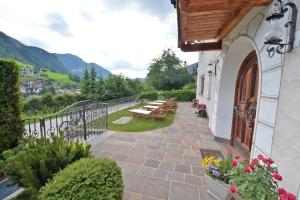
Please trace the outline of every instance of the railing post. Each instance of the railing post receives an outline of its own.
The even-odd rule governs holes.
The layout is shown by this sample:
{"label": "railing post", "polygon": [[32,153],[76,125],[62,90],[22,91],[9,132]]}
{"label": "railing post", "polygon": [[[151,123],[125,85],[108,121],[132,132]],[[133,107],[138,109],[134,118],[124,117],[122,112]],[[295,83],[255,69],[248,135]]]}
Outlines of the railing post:
{"label": "railing post", "polygon": [[106,130],[108,130],[108,104],[105,104],[106,110],[106,114],[105,118],[106,120]]}
{"label": "railing post", "polygon": [[87,138],[87,133],[86,130],[87,132],[86,127],[86,112],[85,114],[86,111],[85,104],[83,104],[83,122],[84,136],[84,140],[88,139]]}
{"label": "railing post", "polygon": [[39,122],[40,120],[40,136],[42,139],[43,135],[45,136],[46,136],[45,132],[44,135],[43,133],[45,130],[45,123],[43,118],[40,118]]}

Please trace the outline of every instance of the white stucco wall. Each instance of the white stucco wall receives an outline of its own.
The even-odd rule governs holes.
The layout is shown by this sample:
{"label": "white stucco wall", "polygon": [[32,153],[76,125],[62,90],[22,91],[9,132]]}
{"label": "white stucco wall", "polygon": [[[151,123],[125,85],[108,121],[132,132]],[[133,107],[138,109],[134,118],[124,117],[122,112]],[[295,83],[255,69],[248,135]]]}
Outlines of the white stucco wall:
{"label": "white stucco wall", "polygon": [[[209,125],[213,133],[217,137],[227,139],[231,139],[231,131],[233,108],[235,83],[239,69],[245,57],[254,49],[257,53],[259,64],[259,94],[255,128],[251,156],[254,157],[258,154],[263,154],[271,157],[275,160],[284,179],[282,185],[286,187],[295,194],[297,194],[300,183],[300,105],[300,75],[300,51],[298,47],[300,46],[300,19],[298,14],[299,22],[298,20],[296,47],[293,52],[285,55],[275,54],[274,58],[269,58],[266,51],[266,45],[264,45],[265,35],[271,28],[271,24],[263,19],[270,13],[271,6],[267,7],[259,7],[252,9],[233,31],[224,39],[222,51],[216,52],[202,52],[199,56],[198,79],[205,74],[205,91],[203,96],[199,95],[200,88],[197,89],[197,98],[208,106],[209,121]],[[207,74],[209,61],[219,59],[217,75],[210,78]],[[209,78],[212,82],[212,92],[211,99],[207,97]],[[284,31],[284,26],[288,19],[287,14],[286,17],[277,22]],[[299,6],[300,0],[295,1]],[[287,35],[285,31],[283,35]]]}

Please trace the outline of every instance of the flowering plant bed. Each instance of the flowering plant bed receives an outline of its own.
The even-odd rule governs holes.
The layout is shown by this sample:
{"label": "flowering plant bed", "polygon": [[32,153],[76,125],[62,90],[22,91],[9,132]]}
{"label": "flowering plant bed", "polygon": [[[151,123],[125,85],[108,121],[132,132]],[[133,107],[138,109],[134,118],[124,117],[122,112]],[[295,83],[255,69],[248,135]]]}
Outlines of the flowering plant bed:
{"label": "flowering plant bed", "polygon": [[233,158],[231,151],[229,151],[227,155],[226,159],[222,160],[214,157],[213,156],[205,157],[202,161],[202,166],[205,171],[205,182],[208,189],[208,193],[212,195],[214,198],[222,200],[229,199],[231,196],[230,190],[230,185],[228,185],[229,181],[229,177],[228,172],[233,168],[231,165]]}
{"label": "flowering plant bed", "polygon": [[278,182],[282,180],[282,176],[279,174],[278,169],[271,158],[267,158],[262,155],[258,155],[257,157],[250,162],[247,160],[241,161],[237,159],[232,160],[231,164],[233,167],[229,172],[230,177],[229,182],[231,185],[230,189],[232,193],[238,194],[243,200],[252,200],[256,199],[265,200],[296,200],[296,198],[293,194],[289,193],[284,189],[278,187]]}

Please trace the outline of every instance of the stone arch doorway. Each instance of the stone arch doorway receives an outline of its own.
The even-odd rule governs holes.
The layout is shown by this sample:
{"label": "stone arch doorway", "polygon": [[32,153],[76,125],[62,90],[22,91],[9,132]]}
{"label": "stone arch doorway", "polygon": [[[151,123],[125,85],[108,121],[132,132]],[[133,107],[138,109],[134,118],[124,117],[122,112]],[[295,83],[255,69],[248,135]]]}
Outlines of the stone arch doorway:
{"label": "stone arch doorway", "polygon": [[259,76],[258,61],[257,56],[255,51],[251,51],[246,57],[242,63],[237,76],[235,90],[234,104],[232,124],[231,142],[236,146],[242,150],[246,153],[249,154],[251,150],[254,130],[256,113],[258,92],[259,82]]}
{"label": "stone arch doorway", "polygon": [[[223,57],[223,61],[221,71],[219,74],[220,78],[218,84],[217,91],[216,89],[215,103],[216,105],[212,115],[214,122],[211,126],[214,135],[216,140],[222,141],[226,141],[231,142],[232,136],[233,112],[235,104],[235,93],[236,81],[240,72],[240,68],[245,59],[251,52],[255,51],[257,56],[258,68],[258,91],[262,90],[261,89],[261,66],[262,64],[259,52],[260,52],[256,45],[255,41],[250,37],[246,35],[241,35],[232,41]],[[258,96],[257,103],[259,106],[260,98],[260,92],[258,92]],[[253,125],[255,126],[254,137],[255,138],[256,127],[257,123]],[[246,156],[250,156],[248,151]],[[257,120],[256,116],[255,123]]]}

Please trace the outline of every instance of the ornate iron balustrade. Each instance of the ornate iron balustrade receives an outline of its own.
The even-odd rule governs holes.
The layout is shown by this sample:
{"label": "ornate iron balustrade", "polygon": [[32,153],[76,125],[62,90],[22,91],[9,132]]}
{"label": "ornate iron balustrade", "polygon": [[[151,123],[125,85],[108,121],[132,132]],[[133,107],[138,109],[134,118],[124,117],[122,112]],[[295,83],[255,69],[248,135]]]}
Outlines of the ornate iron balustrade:
{"label": "ornate iron balustrade", "polygon": [[84,101],[78,102],[58,112],[48,116],[41,118],[30,118],[24,120],[25,126],[25,131],[24,136],[26,137],[30,136],[37,137],[49,137],[52,135],[57,135],[63,132],[65,136],[68,140],[78,139],[79,140],[87,140],[91,136],[96,134],[100,134],[108,129],[108,114],[133,106],[137,102],[138,96],[133,96],[114,100],[103,102]]}
{"label": "ornate iron balustrade", "polygon": [[35,118],[25,119],[25,137],[29,136],[40,137],[49,137],[52,135],[59,135],[62,131],[67,139],[81,139],[87,140],[90,136],[95,134],[99,134],[107,130],[108,122],[108,110],[107,103],[99,102],[86,101],[82,101],[74,104],[58,112],[43,118]]}

